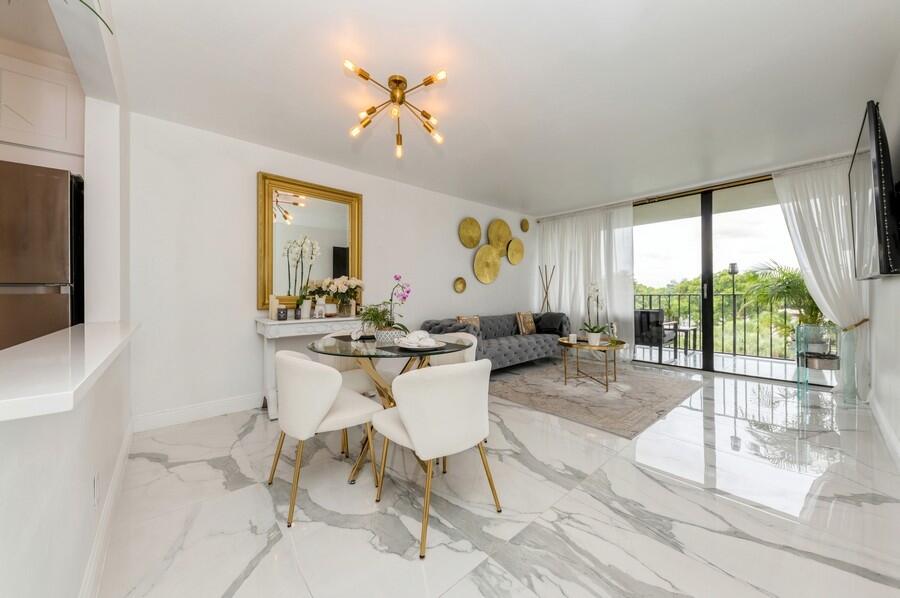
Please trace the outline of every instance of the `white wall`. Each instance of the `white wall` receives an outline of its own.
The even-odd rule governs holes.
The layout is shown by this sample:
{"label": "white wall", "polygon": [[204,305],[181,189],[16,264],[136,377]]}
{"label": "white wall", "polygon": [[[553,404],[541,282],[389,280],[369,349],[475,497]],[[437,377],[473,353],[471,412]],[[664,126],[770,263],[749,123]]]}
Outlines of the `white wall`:
{"label": "white wall", "polygon": [[[133,341],[134,411],[137,417],[164,410],[189,408],[173,415],[169,422],[258,402],[261,395],[261,341],[255,332],[256,300],[256,173],[261,170],[363,194],[363,278],[367,285],[366,302],[385,300],[395,272],[403,274],[413,287],[412,297],[403,311],[407,325],[418,327],[423,319],[468,313],[493,314],[533,308],[531,290],[537,273],[532,256],[536,241],[534,233],[520,233],[526,244],[526,260],[514,267],[504,263],[498,281],[488,286],[477,283],[472,273],[473,250],[464,249],[457,239],[457,224],[465,216],[473,216],[486,225],[492,218],[505,218],[517,232],[520,215],[235,139],[133,113],[131,120],[131,306],[133,319],[142,324]],[[459,296],[452,291],[452,279],[461,275],[468,279],[468,290]]]}
{"label": "white wall", "polygon": [[86,97],[85,106],[85,225],[85,318],[86,322],[117,321],[121,319],[120,301],[122,228],[120,215],[122,208],[120,193],[120,159],[122,150],[120,142],[120,109],[118,104]]}
{"label": "white wall", "polygon": [[[114,500],[110,487],[116,472],[122,472],[128,445],[130,417],[128,406],[128,349],[124,350],[72,411],[0,423],[0,523],[0,597],[75,597],[85,574],[96,576],[98,563],[89,566],[89,558],[101,560],[104,536]],[[93,491],[93,477],[96,472],[99,483],[95,505]]]}
{"label": "white wall", "polygon": [[[870,291],[870,309],[873,365],[872,370],[872,381],[873,389],[872,404],[881,425],[882,432],[888,443],[893,448],[895,457],[900,461],[900,361],[897,356],[897,340],[900,336],[900,277],[891,277],[873,281]],[[880,112],[887,132],[895,179],[900,180],[900,56],[898,56],[884,92],[880,99]]]}

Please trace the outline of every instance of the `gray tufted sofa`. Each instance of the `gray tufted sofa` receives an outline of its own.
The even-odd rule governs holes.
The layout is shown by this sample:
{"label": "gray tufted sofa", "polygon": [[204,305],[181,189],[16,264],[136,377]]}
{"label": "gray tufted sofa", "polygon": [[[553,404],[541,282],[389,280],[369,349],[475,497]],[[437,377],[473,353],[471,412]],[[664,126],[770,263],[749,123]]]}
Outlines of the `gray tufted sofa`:
{"label": "gray tufted sofa", "polygon": [[477,359],[486,358],[491,360],[493,369],[498,369],[544,357],[559,355],[558,338],[569,334],[570,326],[568,319],[564,314],[553,314],[554,323],[552,328],[547,326],[551,318],[546,319],[542,327],[542,320],[547,314],[534,314],[537,334],[519,335],[516,314],[489,316],[480,316],[480,330],[476,330],[473,326],[458,322],[454,319],[426,320],[422,325],[421,329],[433,334],[440,334],[452,332],[468,332],[478,337]]}

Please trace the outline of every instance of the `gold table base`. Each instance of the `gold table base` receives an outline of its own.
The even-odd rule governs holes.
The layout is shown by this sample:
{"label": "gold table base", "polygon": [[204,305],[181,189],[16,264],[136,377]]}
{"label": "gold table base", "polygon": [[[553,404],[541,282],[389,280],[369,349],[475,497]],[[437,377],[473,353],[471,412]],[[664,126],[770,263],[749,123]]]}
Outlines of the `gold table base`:
{"label": "gold table base", "polygon": [[[612,352],[612,382],[617,381],[617,364],[616,353],[625,347],[625,343],[618,345],[611,345],[602,347],[595,347],[590,345],[580,344],[573,344],[566,341],[560,340],[560,344],[563,358],[564,378],[564,384],[566,386],[569,379],[590,379],[602,385],[605,391],[609,391],[610,375],[610,362],[609,353]],[[580,364],[580,353],[582,350],[594,352],[601,352],[605,355],[603,361],[604,367],[603,378],[601,379],[582,370]],[[569,350],[575,350],[575,374],[570,376],[568,370],[568,356]]]}
{"label": "gold table base", "polygon": [[[368,375],[375,385],[378,394],[385,409],[396,406],[392,393],[391,386],[376,369],[371,358],[358,358],[357,361],[361,369]],[[350,473],[348,480],[348,484],[355,484],[357,477],[365,462],[368,452],[368,436],[363,436],[360,453]],[[429,366],[430,356],[414,356],[409,358],[400,373],[402,374],[415,369],[419,369]],[[380,486],[380,481],[376,475],[376,485]],[[373,461],[373,471],[377,468]],[[425,469],[424,463],[419,464]]]}

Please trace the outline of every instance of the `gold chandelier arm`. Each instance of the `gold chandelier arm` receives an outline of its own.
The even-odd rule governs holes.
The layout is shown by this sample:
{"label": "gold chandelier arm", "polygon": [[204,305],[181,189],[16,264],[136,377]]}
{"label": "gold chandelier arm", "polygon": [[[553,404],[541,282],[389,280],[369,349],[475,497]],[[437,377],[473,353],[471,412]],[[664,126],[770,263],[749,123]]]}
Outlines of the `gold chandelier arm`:
{"label": "gold chandelier arm", "polygon": [[420,115],[417,111],[418,109],[413,106],[407,101],[403,103],[411,113],[412,113],[424,126],[426,122]]}
{"label": "gold chandelier arm", "polygon": [[390,95],[391,91],[390,89],[373,78],[371,78],[367,80],[377,86]]}
{"label": "gold chandelier arm", "polygon": [[[407,100],[405,103],[406,104],[417,112],[418,112],[421,116],[424,111],[413,104]],[[421,117],[424,118],[424,117],[425,116]]]}

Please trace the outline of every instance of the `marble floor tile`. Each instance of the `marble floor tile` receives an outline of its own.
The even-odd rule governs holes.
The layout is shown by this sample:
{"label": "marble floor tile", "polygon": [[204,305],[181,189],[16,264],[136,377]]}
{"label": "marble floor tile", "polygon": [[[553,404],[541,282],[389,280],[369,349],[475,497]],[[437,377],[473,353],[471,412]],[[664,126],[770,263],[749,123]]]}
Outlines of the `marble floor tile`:
{"label": "marble floor tile", "polygon": [[445,598],[537,598],[536,594],[527,588],[494,560],[490,558],[484,561],[441,596]]}
{"label": "marble floor tile", "polygon": [[[286,527],[296,440],[286,440],[272,487],[265,483],[281,428],[259,409],[135,435],[116,518],[101,598],[133,596],[447,596],[451,598],[486,596],[730,596],[900,596],[900,472],[866,405],[847,404],[829,393],[816,391],[800,396],[793,386],[707,374],[687,374],[638,365],[665,376],[702,377],[704,387],[631,441],[492,396],[487,454],[504,512],[496,513],[477,449],[451,456],[447,474],[435,468],[426,560],[417,558],[425,475],[410,450],[393,448],[381,503],[375,503],[372,467],[366,462],[354,486],[346,482],[353,462],[340,454],[340,432],[322,434],[306,442],[294,526]],[[351,430],[351,454],[359,454],[362,429]]]}
{"label": "marble floor tile", "polygon": [[[437,465],[432,486],[432,506],[470,538],[482,550],[490,554],[526,526],[615,454],[608,447],[608,439],[592,434],[579,434],[578,425],[552,425],[550,430],[546,429],[547,419],[541,418],[529,419],[528,414],[537,412],[508,401],[491,401],[490,432],[486,447],[490,466],[502,507],[500,514],[496,510],[478,450],[474,448],[449,457],[447,474]],[[388,482],[396,475],[422,485],[422,470],[411,450],[392,446]],[[558,422],[568,421],[551,416]]]}
{"label": "marble floor tile", "polygon": [[272,597],[301,598],[310,594],[296,564],[290,543],[276,522],[270,498],[262,486],[255,484],[224,496],[192,504],[141,522],[126,529],[118,529],[111,543],[100,594],[101,598],[159,597],[164,598],[195,598],[228,596],[238,598]]}
{"label": "marble floor tile", "polygon": [[216,417],[201,421],[135,434],[132,443],[124,478],[122,495],[118,502],[117,517],[130,522],[141,521],[195,502],[227,494],[251,485],[255,482],[252,467],[226,417]]}
{"label": "marble floor tile", "polygon": [[301,489],[297,502],[304,517],[285,533],[292,541],[300,569],[316,598],[348,596],[365,587],[365,596],[404,597],[439,596],[486,558],[486,554],[479,549],[432,505],[427,540],[427,558],[419,559],[423,488],[401,480],[388,481],[379,504],[374,502],[374,489],[361,481],[351,487],[341,478],[342,487],[331,493],[322,488],[312,491]]}

